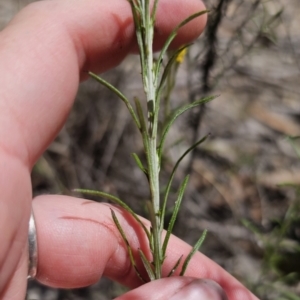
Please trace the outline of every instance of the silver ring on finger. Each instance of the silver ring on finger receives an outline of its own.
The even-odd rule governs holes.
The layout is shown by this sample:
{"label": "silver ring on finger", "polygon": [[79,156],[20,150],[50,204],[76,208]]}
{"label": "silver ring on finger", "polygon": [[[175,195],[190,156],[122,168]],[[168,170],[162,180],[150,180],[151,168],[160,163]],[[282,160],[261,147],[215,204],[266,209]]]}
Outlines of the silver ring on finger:
{"label": "silver ring on finger", "polygon": [[28,250],[29,254],[28,265],[28,274],[27,278],[30,279],[36,278],[35,277],[37,273],[38,254],[37,243],[37,237],[35,221],[33,211],[31,211],[31,214],[29,222],[28,239]]}

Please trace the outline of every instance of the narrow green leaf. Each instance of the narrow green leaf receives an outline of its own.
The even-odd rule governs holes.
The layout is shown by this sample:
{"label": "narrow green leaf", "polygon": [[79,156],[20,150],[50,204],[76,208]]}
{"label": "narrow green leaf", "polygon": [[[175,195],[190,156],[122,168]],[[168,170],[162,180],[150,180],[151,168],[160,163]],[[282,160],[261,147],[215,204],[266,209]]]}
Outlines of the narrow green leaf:
{"label": "narrow green leaf", "polygon": [[281,17],[284,12],[284,8],[281,8],[280,10],[268,19],[265,25],[265,27],[269,27],[274,22],[281,18]]}
{"label": "narrow green leaf", "polygon": [[241,219],[242,224],[247,228],[252,231],[252,232],[260,237],[262,237],[262,233],[260,231],[256,226],[246,219]]}
{"label": "narrow green leaf", "polygon": [[299,139],[299,136],[288,136],[287,139],[290,143],[294,150],[298,158],[299,160],[300,158],[300,150],[298,146],[296,145],[295,141]]}
{"label": "narrow green leaf", "polygon": [[138,13],[141,13],[141,7],[139,1],[127,0],[130,4],[132,8],[132,13],[133,11],[134,15]]}
{"label": "narrow green leaf", "polygon": [[185,273],[189,263],[194,254],[197,252],[203,243],[205,239],[207,232],[207,230],[204,230],[201,236],[186,258],[183,264],[182,269],[180,273],[180,276],[184,276]]}
{"label": "narrow green leaf", "polygon": [[279,292],[282,293],[280,294],[286,298],[283,298],[283,300],[300,300],[300,297],[293,293],[288,291],[280,291],[279,289]]}
{"label": "narrow green leaf", "polygon": [[154,104],[154,100],[151,100],[147,102],[148,121],[148,127],[149,134],[152,138],[153,135],[155,123],[155,114],[157,110]]}
{"label": "narrow green leaf", "polygon": [[136,153],[132,153],[132,155],[137,165],[140,169],[142,172],[146,174],[146,176],[148,176],[148,172],[147,170],[143,165],[140,159]]}
{"label": "narrow green leaf", "polygon": [[164,197],[163,204],[161,212],[161,230],[163,227],[163,221],[165,216],[166,206],[169,194],[173,180],[175,173],[180,163],[184,158],[189,153],[200,144],[204,142],[207,138],[210,135],[207,135],[201,139],[185,151],[182,155],[177,161],[173,169],[168,182],[165,193]]}
{"label": "narrow green leaf", "polygon": [[152,207],[152,202],[149,200],[147,200],[146,202],[146,206],[148,211],[149,218],[152,225],[153,224],[155,223],[155,218],[156,218],[153,206]]}
{"label": "narrow green leaf", "polygon": [[277,187],[289,187],[297,189],[299,189],[299,184],[295,183],[284,182],[282,183],[276,184]]}
{"label": "narrow green leaf", "polygon": [[158,78],[159,73],[163,58],[171,43],[174,39],[176,36],[179,29],[194,19],[200,16],[209,12],[208,10],[204,10],[196,13],[190,16],[181,22],[180,24],[175,27],[169,36],[164,45],[161,51],[159,56],[158,61],[156,68],[155,73],[156,78]]}
{"label": "narrow green leaf", "polygon": [[143,133],[147,132],[147,128],[144,115],[142,107],[140,102],[138,98],[136,96],[134,99],[137,112],[138,117],[140,124],[140,128],[142,133],[145,132]]}
{"label": "narrow green leaf", "polygon": [[167,276],[167,277],[171,277],[178,267],[183,257],[183,255],[181,255],[179,259],[178,259],[176,263]]}
{"label": "narrow green leaf", "polygon": [[188,110],[198,106],[209,102],[216,98],[218,96],[207,96],[209,97],[202,98],[193,102],[194,103],[187,104],[177,109],[171,116],[169,120],[165,126],[163,130],[162,136],[157,150],[159,159],[161,160],[163,148],[166,138],[170,128],[177,118],[182,114]]}
{"label": "narrow green leaf", "polygon": [[158,0],[154,0],[153,9],[152,8],[151,18],[154,25],[155,22],[157,8]]}
{"label": "narrow green leaf", "polygon": [[151,226],[150,229],[150,249],[152,254],[154,254],[154,243],[153,230]]}
{"label": "narrow green leaf", "polygon": [[140,219],[128,205],[123,201],[117,197],[108,193],[103,192],[99,191],[84,189],[75,189],[72,191],[88,195],[96,196],[101,197],[110,200],[119,205],[129,213],[130,213],[135,220],[139,223],[145,232],[149,240],[150,240],[150,235],[149,231],[145,226]]}
{"label": "narrow green leaf", "polygon": [[158,98],[163,88],[165,82],[172,69],[172,67],[177,58],[179,53],[186,48],[187,48],[191,45],[184,45],[174,52],[168,61],[166,66],[164,69],[163,73],[161,77],[160,83],[157,90],[157,97],[155,98]]}
{"label": "narrow green leaf", "polygon": [[132,117],[138,128],[140,128],[140,125],[137,117],[129,101],[126,96],[122,93],[116,88],[105,80],[92,72],[89,72],[89,75],[94,79],[109,89],[113,92],[124,102],[128,109]]}
{"label": "narrow green leaf", "polygon": [[162,256],[165,257],[166,253],[166,251],[170,236],[171,236],[176,219],[178,214],[183,197],[189,178],[189,175],[187,175],[184,180],[179,189],[179,191],[177,199],[175,203],[175,206],[172,214],[171,219],[169,223],[166,235],[163,243],[162,250]]}
{"label": "narrow green leaf", "polygon": [[[134,99],[137,112],[140,123],[141,124],[140,131],[141,132],[143,141],[144,149],[146,153],[149,152],[149,137],[144,115],[142,107],[140,102],[138,98],[135,97]],[[149,164],[148,165],[149,167]]]}
{"label": "narrow green leaf", "polygon": [[138,249],[140,257],[146,270],[150,280],[152,281],[156,279],[155,276],[155,275],[152,268],[150,263],[141,249]]}
{"label": "narrow green leaf", "polygon": [[143,15],[142,12],[144,11],[144,7],[141,3],[140,1],[135,1],[129,0],[131,7],[133,17],[135,26],[135,30],[139,51],[140,64],[142,69],[142,79],[145,84],[146,80],[146,67],[144,63],[145,61],[145,56],[144,37],[144,30],[142,26]]}
{"label": "narrow green leaf", "polygon": [[121,235],[126,245],[128,252],[131,264],[132,264],[133,268],[134,268],[137,275],[142,281],[142,282],[146,283],[146,280],[142,277],[137,268],[134,257],[132,251],[132,250],[129,243],[125,233],[122,228],[116,216],[115,212],[111,209],[111,212],[113,220]]}

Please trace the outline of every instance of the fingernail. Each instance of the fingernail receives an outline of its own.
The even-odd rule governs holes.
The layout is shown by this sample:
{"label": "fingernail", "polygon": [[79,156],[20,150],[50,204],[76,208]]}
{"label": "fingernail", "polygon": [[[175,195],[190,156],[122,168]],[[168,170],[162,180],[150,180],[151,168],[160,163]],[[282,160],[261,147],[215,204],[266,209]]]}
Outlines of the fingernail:
{"label": "fingernail", "polygon": [[227,296],[223,290],[218,284],[213,281],[204,279],[195,279],[171,296],[170,300],[224,300],[228,300]]}

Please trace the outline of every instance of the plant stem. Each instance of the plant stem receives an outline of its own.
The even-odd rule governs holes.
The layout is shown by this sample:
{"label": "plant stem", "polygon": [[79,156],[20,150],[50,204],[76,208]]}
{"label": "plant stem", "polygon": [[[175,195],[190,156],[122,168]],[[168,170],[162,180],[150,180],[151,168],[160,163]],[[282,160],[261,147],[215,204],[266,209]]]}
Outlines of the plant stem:
{"label": "plant stem", "polygon": [[[159,179],[161,164],[163,147],[167,133],[177,117],[187,110],[209,101],[215,97],[204,98],[187,105],[183,106],[174,111],[170,118],[166,123],[159,141],[158,140],[159,109],[161,96],[166,82],[168,83],[168,88],[167,96],[169,97],[173,87],[175,75],[171,73],[176,72],[178,65],[174,65],[178,56],[188,45],[183,46],[174,52],[170,57],[166,65],[163,65],[163,59],[167,52],[169,46],[176,36],[179,29],[192,20],[208,11],[204,11],[198,12],[188,17],[175,27],[167,39],[159,55],[157,60],[154,60],[153,47],[155,16],[158,0],[127,0],[131,6],[133,19],[135,27],[137,43],[139,48],[142,80],[147,102],[147,108],[148,122],[146,122],[145,114],[140,101],[136,96],[134,99],[136,109],[134,110],[126,96],[116,88],[100,77],[90,72],[92,77],[115,93],[126,105],[135,123],[141,134],[145,153],[147,161],[147,166],[144,166],[138,155],[133,153],[134,159],[138,166],[148,179],[151,201],[147,201],[147,205],[151,224],[150,232],[130,207],[119,198],[107,193],[89,190],[77,190],[91,195],[96,195],[111,200],[119,205],[133,216],[133,217],[141,226],[148,238],[150,250],[152,254],[152,258],[148,260],[142,249],[139,249],[140,258],[148,275],[148,279],[144,279],[138,269],[131,246],[122,227],[114,211],[112,211],[112,218],[122,237],[127,247],[132,265],[138,276],[143,282],[162,278],[162,266],[165,259],[168,242],[179,211],[180,205],[187,183],[187,176],[181,186],[164,242],[162,244],[162,234],[164,226],[164,219],[167,201],[176,169],[183,158],[200,143],[206,139],[204,138],[196,143],[185,152],[179,159],[175,165],[170,177],[162,204],[160,202],[160,188]],[[180,274],[183,275],[192,256],[198,249],[203,241],[201,237],[185,260]],[[180,264],[182,255],[168,274],[171,276]],[[154,4],[151,11],[150,1]],[[171,83],[169,77],[173,75]]]}
{"label": "plant stem", "polygon": [[149,181],[151,196],[152,210],[150,210],[151,222],[153,235],[154,249],[153,257],[154,263],[156,280],[157,279],[161,278],[161,262],[162,264],[161,238],[162,230],[161,230],[160,205],[159,180],[159,165],[158,158],[156,150],[156,138],[150,138],[148,157],[149,177]]}
{"label": "plant stem", "polygon": [[162,278],[161,270],[162,258],[161,237],[162,233],[161,229],[160,206],[159,179],[160,164],[157,153],[157,124],[155,116],[156,111],[155,107],[156,101],[155,97],[156,93],[156,81],[154,77],[153,52],[153,47],[154,21],[151,16],[150,5],[149,1],[146,1],[145,18],[145,45],[146,67],[146,84],[145,91],[147,100],[148,114],[148,136],[147,134],[148,141],[146,151],[149,174],[149,181],[151,197],[152,209],[150,209],[153,237],[153,245],[154,243],[153,255],[154,271],[156,279]]}
{"label": "plant stem", "polygon": [[[177,56],[186,46],[184,46],[172,55],[164,69],[162,62],[168,48],[175,37],[179,29],[187,23],[205,13],[207,11],[198,12],[188,17],[176,26],[166,41],[159,55],[157,61],[154,61],[153,46],[155,14],[159,0],[154,0],[153,5],[153,9],[151,12],[150,0],[128,0],[131,6],[132,10],[140,56],[142,79],[147,102],[147,112],[148,122],[146,122],[140,101],[136,98],[135,100],[137,112],[136,122],[142,135],[145,154],[147,159],[147,167],[145,168],[137,157],[135,158],[140,168],[146,175],[148,179],[151,199],[147,203],[151,225],[151,231],[149,241],[150,248],[152,253],[152,260],[149,264],[145,262],[145,257],[142,252],[140,256],[148,273],[150,281],[153,278],[158,279],[162,277],[162,267],[165,257],[168,239],[162,244],[162,234],[164,226],[164,215],[169,191],[174,174],[172,175],[166,196],[162,206],[160,202],[160,193],[159,178],[161,163],[161,153],[163,146],[165,134],[160,142],[157,141],[158,137],[157,134],[158,130],[160,98],[162,93],[162,89],[175,61]],[[169,235],[176,219],[179,207],[178,205],[171,225]],[[185,110],[184,106],[171,120],[170,124]],[[179,195],[182,199],[184,187]],[[167,128],[166,133],[170,129],[167,123]],[[192,106],[196,105],[200,104],[195,102]],[[172,70],[176,71],[176,67]]]}

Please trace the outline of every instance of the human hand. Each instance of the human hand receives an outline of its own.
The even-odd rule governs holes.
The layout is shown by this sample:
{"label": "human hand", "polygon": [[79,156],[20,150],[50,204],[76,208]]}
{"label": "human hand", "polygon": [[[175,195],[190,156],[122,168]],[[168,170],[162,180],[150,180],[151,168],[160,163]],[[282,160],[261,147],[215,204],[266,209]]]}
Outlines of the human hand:
{"label": "human hand", "polygon": [[[239,283],[216,264],[200,253],[194,256],[184,277],[165,278],[138,287],[141,283],[131,268],[126,249],[112,220],[108,204],[100,204],[90,201],[57,195],[36,197],[32,202],[30,175],[31,168],[62,127],[72,106],[80,80],[86,77],[87,71],[102,72],[117,65],[127,54],[135,50],[134,31],[130,8],[126,0],[101,1],[97,0],[74,1],[68,0],[36,2],[20,12],[0,35],[0,64],[1,68],[0,93],[0,188],[1,192],[0,209],[1,246],[0,251],[0,299],[24,299],[27,282],[28,261],[27,242],[29,216],[32,208],[34,212],[38,239],[38,271],[36,279],[45,284],[53,287],[72,288],[89,285],[96,282],[103,275],[135,289],[118,298],[119,300],[130,299],[209,299],[213,300],[225,299],[224,290],[229,300],[252,300],[256,298]],[[160,0],[157,21],[156,47],[160,47],[172,28],[188,15],[203,8],[203,4],[197,0]],[[118,218],[126,232],[133,249],[143,248],[146,241],[139,227],[132,223],[121,210],[114,208],[118,214]],[[203,16],[189,24],[181,30],[174,44],[176,46],[189,42],[202,33],[207,18]],[[180,255],[189,253],[190,246],[172,236],[164,268],[169,270]],[[195,278],[205,278],[211,280],[200,280]]]}

